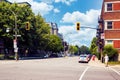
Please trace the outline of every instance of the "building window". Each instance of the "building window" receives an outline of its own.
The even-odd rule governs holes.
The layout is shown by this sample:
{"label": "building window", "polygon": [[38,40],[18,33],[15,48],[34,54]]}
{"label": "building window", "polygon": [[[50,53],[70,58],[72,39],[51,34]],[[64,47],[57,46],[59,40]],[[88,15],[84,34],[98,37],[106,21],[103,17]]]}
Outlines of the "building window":
{"label": "building window", "polygon": [[113,40],[107,40],[107,44],[113,44]]}
{"label": "building window", "polygon": [[112,29],[112,21],[108,21],[107,24],[107,29]]}
{"label": "building window", "polygon": [[112,3],[108,3],[107,6],[107,11],[112,11]]}

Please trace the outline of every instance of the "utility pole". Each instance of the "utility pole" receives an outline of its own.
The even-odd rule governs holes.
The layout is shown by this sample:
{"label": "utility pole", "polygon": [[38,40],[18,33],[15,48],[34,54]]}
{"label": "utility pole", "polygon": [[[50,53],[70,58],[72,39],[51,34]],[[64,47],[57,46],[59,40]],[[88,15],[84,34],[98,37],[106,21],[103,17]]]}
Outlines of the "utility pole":
{"label": "utility pole", "polygon": [[[64,51],[64,55],[66,58],[67,55],[66,50],[67,42],[65,40],[63,41]],[[66,36],[69,34],[73,34],[71,33],[72,32],[68,33],[64,35],[63,34],[63,39],[65,39],[65,35]]]}
{"label": "utility pole", "polygon": [[19,58],[18,57],[18,53],[17,40],[17,30],[18,32],[17,23],[17,17],[15,13],[15,11],[14,13],[11,9],[10,11],[13,13],[15,20],[15,26],[14,30],[15,34],[15,38],[13,44],[14,42],[14,46],[15,58],[16,62]]}

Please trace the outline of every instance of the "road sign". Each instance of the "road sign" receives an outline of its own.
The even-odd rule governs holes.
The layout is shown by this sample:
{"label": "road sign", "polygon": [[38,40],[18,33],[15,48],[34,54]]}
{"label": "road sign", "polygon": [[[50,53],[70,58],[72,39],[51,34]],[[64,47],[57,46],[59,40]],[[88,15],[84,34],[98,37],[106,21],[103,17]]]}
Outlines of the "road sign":
{"label": "road sign", "polygon": [[17,40],[15,38],[13,41],[14,48],[17,48]]}
{"label": "road sign", "polygon": [[21,37],[21,35],[12,35],[14,36]]}

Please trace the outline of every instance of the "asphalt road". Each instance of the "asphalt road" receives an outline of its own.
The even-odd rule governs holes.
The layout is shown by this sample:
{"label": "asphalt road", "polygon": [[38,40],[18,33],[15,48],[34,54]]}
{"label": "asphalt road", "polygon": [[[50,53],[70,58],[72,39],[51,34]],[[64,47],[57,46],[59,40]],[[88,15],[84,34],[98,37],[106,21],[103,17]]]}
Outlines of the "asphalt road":
{"label": "asphalt road", "polygon": [[99,66],[99,63],[97,66],[93,66],[88,63],[78,63],[78,57],[68,57],[66,58],[55,58],[45,59],[27,60],[22,60],[15,62],[17,61],[0,61],[0,80],[120,80],[120,75],[118,74],[110,68],[109,67]]}

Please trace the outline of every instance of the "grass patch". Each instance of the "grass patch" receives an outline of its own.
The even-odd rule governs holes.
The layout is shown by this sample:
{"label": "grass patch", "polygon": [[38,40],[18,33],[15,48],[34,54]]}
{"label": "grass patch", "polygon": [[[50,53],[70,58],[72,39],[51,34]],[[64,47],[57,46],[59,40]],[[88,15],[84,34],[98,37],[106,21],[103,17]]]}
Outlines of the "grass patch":
{"label": "grass patch", "polygon": [[120,61],[111,61],[107,63],[110,65],[120,65]]}
{"label": "grass patch", "polygon": [[9,56],[9,55],[5,57],[5,55],[4,54],[0,54],[0,60],[14,60],[14,56],[12,55]]}
{"label": "grass patch", "polygon": [[15,56],[9,56],[8,59],[12,59],[13,61],[14,57]]}
{"label": "grass patch", "polygon": [[0,54],[0,60],[3,60],[4,58],[4,54]]}

